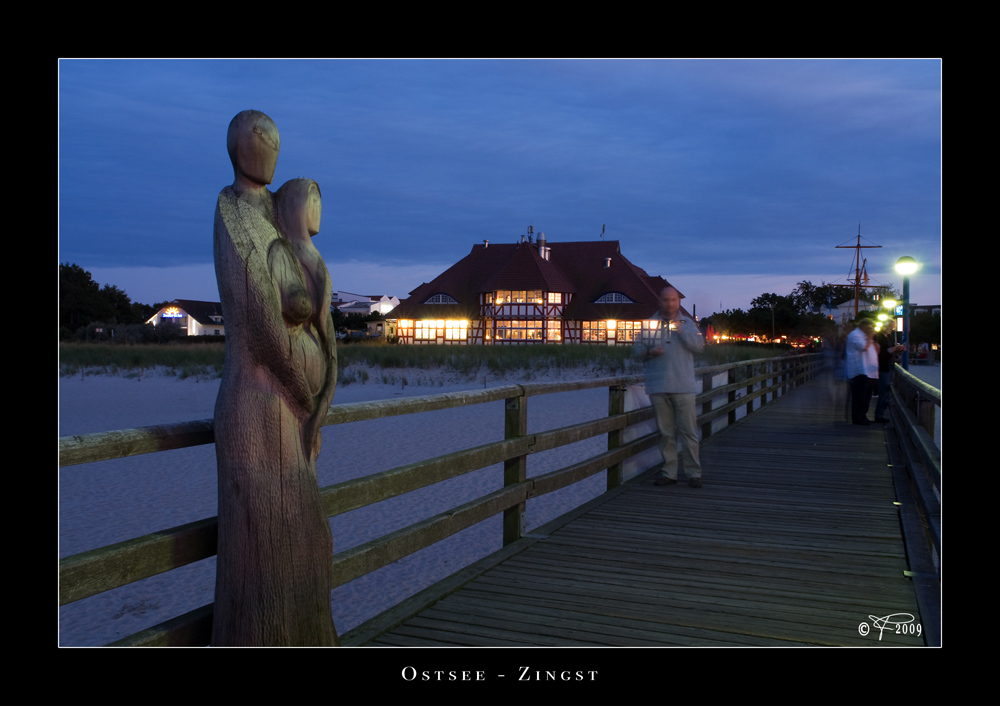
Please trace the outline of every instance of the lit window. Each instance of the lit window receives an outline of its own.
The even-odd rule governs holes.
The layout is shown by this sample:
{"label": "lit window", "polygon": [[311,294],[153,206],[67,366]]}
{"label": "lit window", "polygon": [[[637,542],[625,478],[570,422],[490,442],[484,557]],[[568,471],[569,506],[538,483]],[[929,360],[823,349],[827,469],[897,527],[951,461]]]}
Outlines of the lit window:
{"label": "lit window", "polygon": [[643,322],[639,321],[617,321],[617,341],[623,341],[634,342],[642,329]]}
{"label": "lit window", "polygon": [[439,293],[434,295],[425,301],[425,304],[457,304],[459,302],[449,295],[443,293]]}
{"label": "lit window", "polygon": [[607,331],[605,321],[584,321],[582,324],[582,339],[584,342],[591,341],[606,341],[607,337]]}
{"label": "lit window", "polygon": [[437,332],[436,322],[431,320],[425,320],[416,322],[415,329],[415,339],[420,340],[432,340],[436,338]]}
{"label": "lit window", "polygon": [[499,340],[542,340],[542,322],[538,320],[516,321],[502,320],[498,320],[496,324],[496,338]]}
{"label": "lit window", "polygon": [[523,304],[527,303],[540,304],[544,302],[541,290],[498,290],[496,293],[496,304]]}
{"label": "lit window", "polygon": [[546,337],[548,341],[561,341],[561,322],[557,319],[550,319],[547,323]]}
{"label": "lit window", "polygon": [[562,304],[562,294],[557,292],[549,292],[547,296],[548,303],[553,304]]}
{"label": "lit window", "polygon": [[468,336],[469,321],[456,321],[450,320],[445,322],[445,340],[466,340]]}

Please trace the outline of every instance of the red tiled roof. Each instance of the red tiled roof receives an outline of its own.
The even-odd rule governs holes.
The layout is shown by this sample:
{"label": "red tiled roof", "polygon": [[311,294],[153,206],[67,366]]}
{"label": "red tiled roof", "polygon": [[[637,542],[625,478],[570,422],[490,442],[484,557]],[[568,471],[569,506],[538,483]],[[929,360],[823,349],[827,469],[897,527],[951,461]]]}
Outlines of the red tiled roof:
{"label": "red tiled roof", "polygon": [[[513,248],[512,252],[501,267],[487,280],[483,282],[479,291],[486,292],[501,290],[539,290],[551,292],[576,292],[576,287],[552,262],[541,257],[535,245],[531,243],[520,243],[513,246],[493,245],[494,249]],[[485,250],[490,250],[485,246],[476,246]]]}
{"label": "red tiled roof", "polygon": [[[582,242],[548,242],[549,258],[544,260],[534,243],[475,245],[468,255],[431,282],[420,285],[393,312],[394,317],[418,319],[427,318],[479,318],[479,293],[501,290],[537,290],[574,294],[562,317],[571,320],[624,319],[638,320],[650,317],[659,308],[659,292],[670,283],[658,276],[651,276],[621,255],[618,241],[586,241]],[[635,303],[593,304],[595,300],[610,292],[620,292]],[[439,292],[453,297],[459,304],[423,304],[427,299]]]}

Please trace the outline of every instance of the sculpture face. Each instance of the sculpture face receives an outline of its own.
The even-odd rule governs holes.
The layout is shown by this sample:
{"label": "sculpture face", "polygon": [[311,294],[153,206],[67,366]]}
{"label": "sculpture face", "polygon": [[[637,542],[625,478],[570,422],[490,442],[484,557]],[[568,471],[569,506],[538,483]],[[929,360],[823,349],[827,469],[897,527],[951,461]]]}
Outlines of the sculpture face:
{"label": "sculpture face", "polygon": [[280,140],[276,126],[268,116],[258,111],[244,111],[236,116],[230,125],[227,143],[230,155],[237,177],[241,176],[255,183],[264,185],[272,183],[279,151]]}
{"label": "sculpture face", "polygon": [[306,210],[307,215],[306,222],[308,233],[312,236],[316,235],[319,231],[320,227],[321,209],[321,200],[319,192],[317,188],[314,187],[309,189],[309,195]]}

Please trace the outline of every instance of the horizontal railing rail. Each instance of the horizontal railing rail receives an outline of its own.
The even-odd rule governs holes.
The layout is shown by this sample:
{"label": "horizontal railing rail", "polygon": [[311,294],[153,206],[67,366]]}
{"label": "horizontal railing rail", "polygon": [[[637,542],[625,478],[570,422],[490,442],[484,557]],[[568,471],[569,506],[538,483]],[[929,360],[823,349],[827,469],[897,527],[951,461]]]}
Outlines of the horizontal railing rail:
{"label": "horizontal railing rail", "polygon": [[[640,374],[570,382],[511,384],[488,389],[331,406],[323,426],[500,401],[505,401],[505,439],[321,488],[325,511],[331,517],[489,466],[504,463],[504,488],[333,556],[335,586],[347,583],[497,514],[504,513],[504,545],[514,542],[524,534],[524,501],[558,490],[607,469],[609,489],[621,484],[623,461],[655,446],[658,434],[651,433],[624,444],[621,433],[627,428],[653,418],[651,407],[625,412],[623,390],[644,380]],[[212,517],[64,558],[60,562],[60,605],[66,604],[213,556],[217,546],[217,519]],[[822,357],[816,354],[770,358],[695,369],[703,384],[703,392],[695,398],[702,411],[697,420],[705,437],[713,434],[713,421],[725,417],[727,426],[737,421],[738,408],[753,412],[755,399],[762,399],[757,409],[822,370]],[[193,422],[60,438],[60,467],[212,443],[214,438],[212,419]],[[526,410],[528,397],[600,387],[609,388],[609,416],[528,435]],[[207,605],[119,641],[114,645],[159,645],[208,644],[213,606]],[[606,434],[609,450],[561,469],[529,478],[525,474],[526,456]],[[713,386],[714,378],[727,374],[726,384]],[[725,395],[725,404],[712,406]]]}
{"label": "horizontal railing rail", "polygon": [[891,432],[888,436],[890,456],[911,577],[914,583],[923,622],[927,629],[926,644],[933,646],[940,645],[940,573],[941,527],[940,505],[941,495],[941,451],[934,439],[936,418],[941,405],[941,391],[914,376],[896,364],[890,391],[890,405]]}
{"label": "horizontal railing rail", "polygon": [[936,416],[941,405],[941,391],[909,373],[900,366],[896,364],[891,392],[893,402],[890,406],[899,444],[899,450],[916,493],[923,519],[928,527],[932,543],[936,552],[940,552],[940,533],[941,452],[934,438]]}

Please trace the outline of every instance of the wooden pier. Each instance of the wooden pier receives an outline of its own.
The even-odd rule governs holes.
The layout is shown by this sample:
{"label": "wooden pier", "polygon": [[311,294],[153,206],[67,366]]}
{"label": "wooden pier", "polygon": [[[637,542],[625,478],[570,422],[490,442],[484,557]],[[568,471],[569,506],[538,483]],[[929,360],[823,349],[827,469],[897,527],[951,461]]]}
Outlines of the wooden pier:
{"label": "wooden pier", "polygon": [[862,427],[845,423],[843,403],[835,400],[833,383],[821,376],[702,445],[704,488],[692,489],[683,481],[668,487],[653,487],[648,473],[600,497],[411,599],[377,621],[345,635],[344,644],[386,646],[921,646],[936,641],[938,613],[922,618],[905,548],[887,438],[892,434],[880,425]]}

